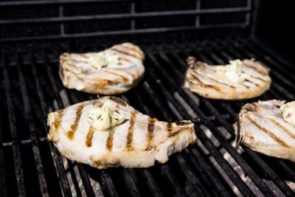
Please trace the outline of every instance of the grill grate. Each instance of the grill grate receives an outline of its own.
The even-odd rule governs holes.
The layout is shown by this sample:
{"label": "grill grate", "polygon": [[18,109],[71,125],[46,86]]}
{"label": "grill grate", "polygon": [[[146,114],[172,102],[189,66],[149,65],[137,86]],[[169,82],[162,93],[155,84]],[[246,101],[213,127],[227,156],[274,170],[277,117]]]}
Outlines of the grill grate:
{"label": "grill grate", "polygon": [[253,0],[224,1],[220,2],[197,0],[183,1],[171,0],[168,2],[164,0],[137,1],[133,0],[114,0],[110,1],[102,0],[62,0],[58,1],[46,0],[39,1],[31,0],[25,0],[23,1],[6,1],[0,2],[0,25],[2,28],[0,34],[0,42],[5,42],[31,40],[50,40],[70,38],[109,36],[113,36],[141,34],[165,32],[186,31],[196,30],[197,31],[211,31],[218,30],[219,34],[224,30],[243,32],[249,32],[252,23],[251,18],[253,10]]}
{"label": "grill grate", "polygon": [[182,88],[183,75],[187,67],[184,60],[189,55],[195,55],[198,59],[212,63],[221,64],[230,59],[237,58],[254,57],[270,66],[273,81],[271,90],[259,98],[248,101],[271,99],[294,99],[294,88],[295,80],[291,75],[295,68],[284,62],[263,49],[259,44],[251,40],[239,37],[228,39],[216,39],[200,41],[175,42],[159,44],[150,43],[142,47],[145,51],[147,58],[145,64],[147,71],[143,81],[139,83],[137,87],[121,96],[138,110],[161,119],[170,121],[186,119],[192,119],[197,125],[198,142],[178,154],[171,156],[169,162],[163,165],[159,165],[146,169],[127,169],[119,168],[103,170],[97,170],[90,167],[67,160],[61,156],[46,138],[47,129],[46,124],[47,112],[55,110],[82,101],[95,98],[95,96],[64,89],[57,74],[58,66],[57,56],[59,51],[48,51],[41,54],[16,54],[17,58],[10,58],[10,54],[2,54],[0,66],[1,91],[0,100],[1,111],[0,122],[0,186],[2,190],[0,196],[37,196],[41,195],[46,196],[86,196],[118,196],[122,195],[135,196],[228,196],[232,195],[247,196],[294,196],[294,179],[295,175],[294,166],[292,162],[267,157],[252,151],[244,147],[236,149],[232,144],[235,135],[231,126],[240,108],[247,101],[217,101],[201,98]]}

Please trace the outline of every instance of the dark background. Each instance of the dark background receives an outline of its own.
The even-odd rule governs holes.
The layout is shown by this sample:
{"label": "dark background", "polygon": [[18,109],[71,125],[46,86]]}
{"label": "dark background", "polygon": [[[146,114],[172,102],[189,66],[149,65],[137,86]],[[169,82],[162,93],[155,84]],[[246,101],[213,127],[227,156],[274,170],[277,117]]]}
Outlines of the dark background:
{"label": "dark background", "polygon": [[294,51],[293,47],[295,43],[295,21],[294,2],[288,1],[260,0],[259,6],[257,12],[257,27],[255,33],[256,37],[270,46],[277,52],[284,57],[293,61],[295,61]]}

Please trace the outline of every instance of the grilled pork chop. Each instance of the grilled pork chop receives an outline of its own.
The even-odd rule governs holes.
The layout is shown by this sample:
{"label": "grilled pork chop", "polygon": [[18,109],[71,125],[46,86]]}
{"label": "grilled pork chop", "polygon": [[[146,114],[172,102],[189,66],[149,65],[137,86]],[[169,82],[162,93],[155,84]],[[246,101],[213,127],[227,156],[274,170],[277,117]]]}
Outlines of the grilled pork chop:
{"label": "grilled pork chop", "polygon": [[51,127],[47,138],[52,141],[61,154],[69,159],[84,163],[100,169],[110,167],[121,166],[129,168],[135,167],[140,168],[148,167],[154,165],[155,161],[162,163],[167,162],[168,156],[183,149],[196,141],[196,136],[193,123],[189,121],[171,122],[160,121],[155,118],[152,118],[137,111],[122,100],[114,97],[103,97],[98,99],[79,103],[58,111],[49,113],[48,118],[48,125]]}
{"label": "grilled pork chop", "polygon": [[143,75],[145,70],[143,65],[144,55],[138,46],[130,43],[122,43],[124,44],[119,44],[100,52],[84,53],[64,53],[60,55],[60,76],[65,87],[89,93],[97,94],[110,95],[122,93],[127,91],[134,86]]}
{"label": "grilled pork chop", "polygon": [[250,104],[244,105],[238,117],[238,121],[234,125],[235,130],[236,134],[236,140],[237,144],[241,143],[258,152],[271,156],[290,160],[295,162],[295,126],[294,122],[295,118],[295,102],[288,103],[284,104],[284,101],[274,100],[267,101],[262,101]]}
{"label": "grilled pork chop", "polygon": [[259,96],[269,89],[271,83],[271,79],[269,75],[269,70],[260,63],[252,59],[238,60],[230,61],[230,64],[226,65],[209,65],[204,62],[198,61],[193,57],[188,57],[187,62],[189,67],[186,73],[186,77],[184,86],[194,92],[202,96],[207,98],[229,100],[235,100],[253,98]]}

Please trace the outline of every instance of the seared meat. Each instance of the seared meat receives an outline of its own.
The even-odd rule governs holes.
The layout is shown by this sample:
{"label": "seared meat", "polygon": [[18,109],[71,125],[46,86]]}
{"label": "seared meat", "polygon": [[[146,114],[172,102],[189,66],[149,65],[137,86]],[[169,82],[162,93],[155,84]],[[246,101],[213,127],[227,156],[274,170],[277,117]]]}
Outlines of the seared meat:
{"label": "seared meat", "polygon": [[186,77],[184,86],[194,92],[202,96],[207,98],[229,100],[235,100],[253,98],[259,96],[269,89],[271,83],[271,79],[269,75],[269,70],[260,63],[254,60],[236,60],[230,61],[230,64],[226,65],[209,65],[203,62],[198,61],[193,57],[189,57],[187,60],[189,67],[186,73]]}
{"label": "seared meat", "polygon": [[110,48],[100,52],[84,53],[76,54],[78,53],[64,53],[60,55],[60,76],[65,87],[89,93],[97,94],[110,95],[122,93],[127,91],[134,86],[143,75],[145,70],[143,65],[144,55],[138,46],[130,43],[124,43],[122,44],[115,45]]}
{"label": "seared meat", "polygon": [[[256,151],[270,156],[281,158],[288,159],[295,162],[295,125],[293,125],[294,122],[294,105],[284,104],[284,101],[274,100],[268,101],[262,101],[250,104],[244,105],[238,117],[238,121],[234,125],[235,130],[236,134],[236,138],[237,144],[243,144]],[[293,120],[290,120],[291,117]]]}
{"label": "seared meat", "polygon": [[139,168],[153,166],[156,160],[161,163],[167,162],[168,156],[183,149],[196,141],[196,136],[193,123],[189,121],[173,122],[167,122],[161,121],[143,114],[137,111],[122,100],[114,97],[103,97],[98,99],[79,103],[58,111],[49,113],[48,118],[48,124],[50,128],[48,139],[52,141],[61,154],[69,159],[84,163],[100,169],[109,167],[120,166],[131,168],[135,167]]}

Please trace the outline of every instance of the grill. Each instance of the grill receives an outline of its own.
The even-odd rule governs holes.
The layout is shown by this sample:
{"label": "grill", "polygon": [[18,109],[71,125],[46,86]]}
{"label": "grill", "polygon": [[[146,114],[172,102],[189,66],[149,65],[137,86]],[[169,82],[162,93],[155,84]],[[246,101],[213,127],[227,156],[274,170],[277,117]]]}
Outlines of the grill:
{"label": "grill", "polygon": [[[245,147],[236,148],[233,143],[235,137],[232,125],[242,105],[256,100],[279,99],[294,100],[295,80],[292,76],[295,69],[290,63],[272,51],[267,49],[264,44],[250,35],[255,25],[251,18],[254,14],[252,1],[244,1],[239,4],[221,4],[222,8],[210,8],[210,5],[218,6],[212,2],[208,4],[202,1],[188,1],[189,3],[146,2],[128,1],[94,1],[64,0],[60,1],[42,0],[44,1],[0,2],[0,8],[3,15],[0,24],[2,28],[0,64],[0,110],[0,196],[294,196],[295,186],[295,166],[292,162],[268,157],[252,151]],[[145,169],[133,169],[115,168],[104,170],[99,170],[65,159],[47,140],[46,118],[49,111],[60,109],[78,102],[96,98],[96,96],[65,89],[58,76],[58,55],[63,51],[98,51],[117,42],[125,40],[131,41],[140,45],[146,55],[145,65],[146,69],[145,77],[135,88],[119,96],[140,111],[163,120],[172,121],[190,119],[194,122],[197,130],[198,141],[181,152],[171,156],[168,163]],[[229,59],[242,58],[256,58],[271,67],[272,88],[259,98],[246,101],[220,101],[204,99],[182,88],[183,77],[187,67],[185,60],[188,55],[193,55],[205,62],[216,64],[225,64]],[[175,23],[163,25],[168,22],[160,21],[153,27],[153,21],[165,18],[177,17]],[[25,10],[21,17],[15,13],[10,13],[18,9]],[[43,11],[47,8],[45,13],[36,16],[36,8]],[[96,24],[105,24],[107,28],[98,30]],[[103,8],[96,13],[89,7]],[[13,30],[27,30],[14,34]],[[211,16],[220,16],[217,22]],[[222,37],[214,36],[217,30]],[[237,16],[238,21],[233,21],[232,16]],[[72,14],[81,11],[80,16]],[[123,21],[119,22],[113,24],[113,20]],[[78,32],[80,27],[85,32]],[[105,21],[110,21],[109,27]],[[109,9],[107,13],[102,12]]]}

